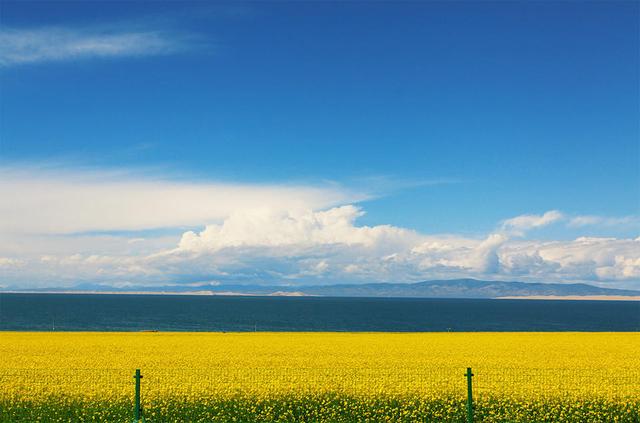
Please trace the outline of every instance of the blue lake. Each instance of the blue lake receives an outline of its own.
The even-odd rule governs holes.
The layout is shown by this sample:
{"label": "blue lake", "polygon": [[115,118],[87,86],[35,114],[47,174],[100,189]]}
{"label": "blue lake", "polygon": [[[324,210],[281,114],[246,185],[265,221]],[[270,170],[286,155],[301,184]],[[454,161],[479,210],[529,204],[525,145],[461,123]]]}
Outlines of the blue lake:
{"label": "blue lake", "polygon": [[587,301],[452,299],[362,298],[284,297],[240,297],[161,295],[21,294],[0,293],[0,330],[39,331],[137,331],[144,330],[177,331],[390,331],[398,332],[413,331],[640,331],[640,301]]}

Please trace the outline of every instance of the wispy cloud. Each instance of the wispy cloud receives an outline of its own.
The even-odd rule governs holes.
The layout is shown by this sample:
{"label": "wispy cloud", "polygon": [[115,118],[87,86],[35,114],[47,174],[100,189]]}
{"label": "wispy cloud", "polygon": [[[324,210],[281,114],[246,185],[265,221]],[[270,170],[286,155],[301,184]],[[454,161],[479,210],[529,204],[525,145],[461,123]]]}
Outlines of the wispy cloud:
{"label": "wispy cloud", "polygon": [[609,217],[593,215],[582,215],[580,216],[575,216],[570,218],[568,224],[571,227],[598,226],[610,227],[621,226],[626,226],[640,228],[640,216]]}
{"label": "wispy cloud", "polygon": [[556,210],[550,210],[541,215],[530,214],[517,216],[503,221],[502,226],[502,231],[515,235],[520,235],[529,230],[546,226],[564,219],[564,215],[560,212]]}
{"label": "wispy cloud", "polygon": [[175,33],[156,30],[146,30],[138,28],[131,30],[120,28],[94,29],[78,28],[49,27],[26,29],[6,28],[0,29],[0,66],[6,67],[16,65],[44,62],[73,60],[87,58],[97,58],[145,56],[171,54],[188,48],[187,37]]}

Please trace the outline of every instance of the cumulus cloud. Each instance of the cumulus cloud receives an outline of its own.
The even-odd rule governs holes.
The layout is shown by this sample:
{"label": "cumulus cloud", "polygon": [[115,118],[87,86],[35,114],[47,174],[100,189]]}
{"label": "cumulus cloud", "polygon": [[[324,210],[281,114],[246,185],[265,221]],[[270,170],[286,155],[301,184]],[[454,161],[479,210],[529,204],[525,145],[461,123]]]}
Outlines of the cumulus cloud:
{"label": "cumulus cloud", "polygon": [[[47,286],[72,286],[81,282],[101,283],[115,286],[185,284],[206,280],[227,283],[298,284],[354,282],[406,282],[440,278],[474,277],[488,279],[566,282],[587,281],[613,286],[617,284],[640,288],[640,238],[583,237],[567,240],[539,240],[530,238],[536,229],[562,221],[569,224],[569,218],[555,209],[539,215],[529,214],[510,218],[498,223],[493,231],[480,236],[470,236],[427,234],[394,225],[361,225],[358,221],[366,211],[357,201],[368,196],[337,187],[203,183],[165,180],[128,172],[24,170],[0,169],[0,196],[8,201],[0,202],[0,283],[16,287]],[[169,233],[148,233],[143,230],[160,227],[173,228]],[[178,229],[186,226],[201,227],[197,230]]]}
{"label": "cumulus cloud", "polygon": [[341,206],[324,211],[297,213],[244,213],[232,216],[219,224],[209,226],[199,233],[188,232],[183,235],[178,248],[166,253],[185,262],[199,263],[203,270],[210,264],[212,271],[230,270],[236,272],[259,268],[266,271],[258,276],[268,280],[297,279],[302,282],[343,281],[413,281],[431,278],[468,277],[564,282],[587,281],[599,282],[634,281],[640,271],[640,239],[592,238],[581,237],[565,241],[541,241],[523,239],[526,231],[556,222],[561,219],[562,213],[553,211],[540,215],[523,215],[504,221],[497,230],[483,238],[470,238],[447,235],[425,235],[403,228],[388,225],[358,226],[357,219],[365,212],[356,206]]}
{"label": "cumulus cloud", "polygon": [[236,214],[215,225],[210,225],[201,232],[185,232],[176,247],[145,255],[94,254],[45,255],[28,264],[31,274],[59,275],[57,281],[98,280],[113,284],[130,283],[134,284],[183,283],[205,280],[236,283],[294,284],[385,281],[406,282],[437,278],[473,277],[489,279],[566,282],[587,281],[613,286],[622,281],[631,287],[640,276],[640,238],[628,239],[582,237],[563,241],[542,241],[508,237],[498,231],[481,238],[428,235],[393,226],[358,226],[357,219],[364,212],[356,206],[342,206],[319,211],[267,213],[261,210]]}
{"label": "cumulus cloud", "polygon": [[352,204],[323,211],[301,210],[295,212],[277,211],[270,209],[253,210],[248,212],[234,213],[221,224],[208,225],[201,233],[188,232],[183,235],[179,245],[180,250],[193,251],[214,251],[231,247],[284,247],[297,246],[301,248],[328,245],[362,246],[372,248],[409,243],[419,237],[413,231],[387,225],[371,227],[366,226],[358,227],[354,225],[355,220],[364,213]]}
{"label": "cumulus cloud", "polygon": [[596,269],[596,273],[599,278],[606,279],[622,280],[629,279],[640,279],[640,257],[629,257],[622,255],[616,255],[614,261],[611,265],[601,266]]}
{"label": "cumulus cloud", "polygon": [[491,234],[475,248],[469,262],[468,268],[469,267],[483,273],[497,273],[500,269],[500,260],[498,254],[498,250],[508,239],[507,237],[501,234]]}
{"label": "cumulus cloud", "polygon": [[59,61],[98,57],[104,58],[109,57],[145,56],[175,53],[186,48],[187,44],[184,37],[166,32],[151,30],[140,30],[128,31],[120,28],[94,29],[49,27],[26,29],[6,28],[0,29],[0,66],[8,66],[42,62]]}

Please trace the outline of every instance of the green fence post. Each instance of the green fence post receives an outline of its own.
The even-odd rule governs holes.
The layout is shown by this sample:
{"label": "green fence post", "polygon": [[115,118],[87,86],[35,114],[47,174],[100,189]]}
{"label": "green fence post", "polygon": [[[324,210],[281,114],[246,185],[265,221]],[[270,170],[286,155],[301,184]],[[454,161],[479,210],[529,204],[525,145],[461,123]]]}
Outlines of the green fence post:
{"label": "green fence post", "polygon": [[142,418],[141,414],[140,394],[141,380],[143,376],[141,374],[140,369],[136,369],[134,377],[135,381],[135,393],[134,418],[134,422],[137,423],[141,422],[141,418]]}
{"label": "green fence post", "polygon": [[472,383],[472,377],[474,376],[470,367],[467,370],[465,375],[467,380],[467,401],[466,405],[467,411],[467,423],[473,423],[474,418],[473,415],[473,406]]}

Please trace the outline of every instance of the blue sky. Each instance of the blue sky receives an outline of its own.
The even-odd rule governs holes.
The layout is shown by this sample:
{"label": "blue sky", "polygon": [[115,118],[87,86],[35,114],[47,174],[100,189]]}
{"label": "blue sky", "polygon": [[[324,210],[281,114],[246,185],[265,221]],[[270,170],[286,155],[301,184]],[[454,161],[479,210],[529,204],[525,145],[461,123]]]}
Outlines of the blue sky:
{"label": "blue sky", "polygon": [[[153,238],[158,251],[167,251],[187,230],[198,232],[265,205],[283,204],[272,191],[295,187],[290,199],[306,198],[309,217],[335,207],[355,205],[361,212],[343,211],[355,229],[386,225],[426,236],[458,237],[477,241],[478,245],[455,245],[468,252],[504,229],[504,221],[521,215],[538,217],[556,209],[562,216],[509,237],[492,250],[508,268],[508,244],[515,242],[569,242],[584,237],[635,243],[639,235],[640,162],[639,5],[635,2],[556,2],[354,3],[54,2],[2,2],[0,37],[0,160],[10,181],[23,183],[37,194],[42,181],[57,181],[66,194],[88,178],[100,185],[113,182],[123,192],[134,185],[132,198],[159,191],[155,184],[179,184],[187,202],[184,219],[142,219],[101,224],[108,219],[96,211],[94,222],[74,227],[53,219],[41,228],[26,219],[15,222],[6,232],[45,236],[37,250],[4,248],[7,286],[39,275],[26,275],[25,262],[67,254],[113,256],[113,252],[98,251],[104,240],[68,246],[69,238],[109,236],[126,241]],[[595,281],[599,283],[638,284],[640,264],[633,243],[621,252],[609,245],[594,247],[595,254],[615,250],[601,263],[592,256],[579,256],[586,262],[599,262],[586,273],[507,273],[455,263],[456,275]],[[243,202],[209,214],[219,197],[190,196],[193,184],[219,191],[220,186],[267,191],[260,207]],[[301,263],[309,253],[286,265],[267,252],[240,252],[234,260],[268,256],[277,280],[306,281]],[[434,276],[450,263],[440,257],[433,264],[396,272],[402,281]],[[217,279],[230,270],[258,274],[265,271],[263,260],[223,271],[207,269],[192,278]],[[105,193],[106,208],[135,209],[135,203]],[[312,257],[330,269],[354,263],[332,263],[318,245]],[[237,235],[219,249],[261,245]],[[24,207],[49,207],[65,195],[47,201],[25,202]],[[197,260],[218,260],[221,253],[215,249]],[[524,254],[530,259],[542,251],[537,243]],[[130,260],[155,250],[151,247],[127,255]],[[354,235],[346,235],[331,244],[347,245]],[[338,272],[321,281],[341,281],[345,274]],[[422,240],[390,254],[415,250]],[[616,276],[600,267],[613,267],[627,276]],[[129,282],[106,271],[109,281]],[[546,252],[541,260],[563,264]],[[178,281],[185,277],[179,270],[170,279]],[[14,209],[11,216],[25,216],[24,210]],[[376,280],[376,275],[360,275],[362,280]],[[289,205],[277,213],[291,214]]]}

